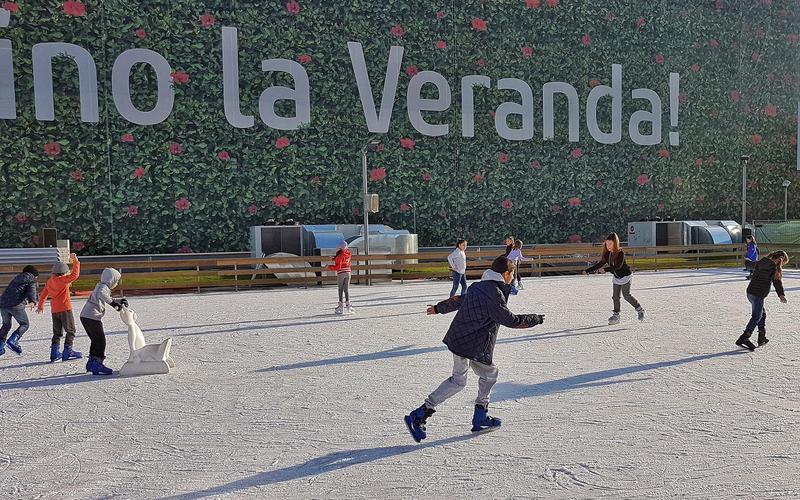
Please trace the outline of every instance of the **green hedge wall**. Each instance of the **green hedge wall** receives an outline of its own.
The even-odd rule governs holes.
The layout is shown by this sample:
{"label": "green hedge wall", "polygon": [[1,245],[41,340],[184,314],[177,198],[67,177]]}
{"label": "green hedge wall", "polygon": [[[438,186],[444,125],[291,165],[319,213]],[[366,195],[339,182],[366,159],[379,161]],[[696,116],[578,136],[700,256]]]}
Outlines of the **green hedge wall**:
{"label": "green hedge wall", "polygon": [[[653,216],[740,219],[740,154],[753,154],[748,194],[753,218],[782,218],[784,178],[800,186],[795,164],[798,70],[798,4],[789,0],[655,0],[651,1],[485,0],[437,1],[355,0],[246,1],[242,0],[87,1],[21,0],[2,4],[11,12],[10,26],[0,31],[14,46],[18,119],[0,121],[1,247],[34,245],[40,227],[57,227],[83,254],[247,250],[247,227],[273,217],[311,223],[360,221],[360,147],[369,139],[347,49],[347,41],[362,42],[374,88],[380,92],[390,45],[406,48],[391,128],[370,156],[372,191],[381,194],[382,208],[372,221],[411,229],[413,204],[422,245],[445,245],[462,236],[479,243],[496,243],[509,231],[530,242],[591,241],[612,230],[625,231],[624,221]],[[155,126],[135,126],[120,117],[111,101],[110,76],[113,60],[126,49],[151,48],[188,76],[186,83],[175,82],[175,105],[169,120]],[[639,86],[657,90],[664,104],[663,145],[640,147],[627,138],[627,119],[637,104],[624,98],[622,143],[601,145],[589,136],[584,120],[585,98],[594,83],[610,84],[612,63],[624,66],[623,97]],[[40,122],[34,118],[31,48],[36,42],[72,42],[91,51],[98,67],[101,123],[80,123],[75,63],[55,61],[56,122]],[[476,137],[460,136],[460,77],[471,74],[525,79],[535,91],[535,138],[517,143],[498,138],[491,114],[502,101],[518,99],[512,92],[485,89],[476,93]],[[260,60],[277,57],[302,61],[311,81],[312,125],[291,132],[268,129],[258,118],[258,95],[268,86],[293,83],[278,75],[260,72]],[[405,91],[413,69],[437,71],[447,77],[453,90],[450,136],[424,137],[413,129],[405,113]],[[239,130],[227,124],[223,111],[221,26],[238,27],[242,112],[256,116],[256,127]],[[565,81],[577,87],[581,100],[581,142],[569,143],[566,136],[566,106],[557,99],[555,140],[541,140],[541,86],[548,81]],[[668,146],[668,72],[681,74],[680,146]],[[140,67],[133,72],[134,103],[145,109],[154,104],[154,74]],[[790,196],[789,213],[800,216],[799,196]],[[485,31],[472,26],[475,18],[485,21]],[[405,137],[415,141],[412,149],[400,144]]]}

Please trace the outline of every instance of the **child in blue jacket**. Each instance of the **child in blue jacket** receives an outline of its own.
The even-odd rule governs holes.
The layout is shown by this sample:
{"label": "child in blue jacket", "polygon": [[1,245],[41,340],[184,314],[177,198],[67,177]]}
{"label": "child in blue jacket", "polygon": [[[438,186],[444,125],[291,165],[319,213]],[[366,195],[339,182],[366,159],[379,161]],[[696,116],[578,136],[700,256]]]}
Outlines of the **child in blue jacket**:
{"label": "child in blue jacket", "polygon": [[746,244],[745,261],[745,268],[750,272],[746,279],[748,280],[752,279],[753,273],[755,269],[757,263],[759,259],[759,253],[756,241],[753,235],[748,235],[745,239]]}
{"label": "child in blue jacket", "polygon": [[426,312],[430,315],[458,311],[443,340],[452,354],[454,362],[452,375],[425,399],[425,403],[405,417],[406,425],[416,443],[426,438],[426,421],[435,411],[436,406],[458,393],[465,387],[468,369],[472,368],[478,377],[478,394],[475,404],[472,422],[472,432],[501,426],[501,420],[488,415],[489,394],[497,379],[498,371],[492,359],[497,334],[501,325],[511,328],[529,328],[544,322],[544,315],[535,314],[515,315],[506,307],[511,288],[510,284],[514,276],[514,263],[504,255],[495,259],[490,270],[485,271],[481,280],[471,285],[467,294],[454,296],[436,305],[429,305]]}
{"label": "child in blue jacket", "polygon": [[[29,327],[29,321],[25,308],[27,304],[32,311],[38,299],[37,286],[38,270],[33,266],[28,265],[10,282],[0,298],[0,316],[2,316],[2,327],[0,327],[0,356],[6,352],[3,344],[7,344],[10,349],[17,354],[22,354],[22,349],[18,342]],[[19,325],[17,329],[6,339],[12,325],[12,318],[16,320]]]}

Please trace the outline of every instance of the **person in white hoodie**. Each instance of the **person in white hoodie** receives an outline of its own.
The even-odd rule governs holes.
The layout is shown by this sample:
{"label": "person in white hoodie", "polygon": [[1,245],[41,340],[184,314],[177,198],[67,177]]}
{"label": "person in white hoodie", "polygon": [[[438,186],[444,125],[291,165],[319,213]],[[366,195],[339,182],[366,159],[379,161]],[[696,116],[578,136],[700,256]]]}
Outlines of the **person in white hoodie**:
{"label": "person in white hoodie", "polygon": [[100,282],[96,286],[80,313],[80,320],[90,339],[90,355],[85,369],[95,375],[111,375],[114,371],[104,365],[106,341],[102,321],[108,304],[118,311],[124,306],[128,305],[127,300],[123,298],[118,302],[112,298],[111,292],[118,284],[122,276],[120,272],[112,268],[107,268],[102,271]]}
{"label": "person in white hoodie", "polygon": [[465,252],[467,245],[467,241],[463,239],[457,241],[457,243],[454,249],[448,257],[449,266],[452,272],[453,285],[449,296],[453,298],[460,284],[461,287],[461,295],[465,294],[467,289],[466,272],[466,256]]}

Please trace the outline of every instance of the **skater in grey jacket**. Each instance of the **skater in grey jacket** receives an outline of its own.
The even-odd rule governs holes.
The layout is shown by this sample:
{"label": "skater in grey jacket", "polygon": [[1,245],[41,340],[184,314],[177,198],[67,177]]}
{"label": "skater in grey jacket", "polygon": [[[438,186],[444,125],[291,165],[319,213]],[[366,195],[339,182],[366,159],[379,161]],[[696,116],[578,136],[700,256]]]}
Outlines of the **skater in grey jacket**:
{"label": "skater in grey jacket", "polygon": [[95,375],[109,375],[114,372],[104,365],[106,341],[102,321],[101,321],[106,311],[106,304],[119,311],[122,306],[127,306],[127,300],[123,298],[118,302],[112,298],[111,292],[118,284],[121,278],[121,273],[113,268],[105,268],[102,273],[100,282],[96,286],[80,313],[80,320],[91,341],[90,348],[90,356],[86,367],[87,371],[91,371]]}

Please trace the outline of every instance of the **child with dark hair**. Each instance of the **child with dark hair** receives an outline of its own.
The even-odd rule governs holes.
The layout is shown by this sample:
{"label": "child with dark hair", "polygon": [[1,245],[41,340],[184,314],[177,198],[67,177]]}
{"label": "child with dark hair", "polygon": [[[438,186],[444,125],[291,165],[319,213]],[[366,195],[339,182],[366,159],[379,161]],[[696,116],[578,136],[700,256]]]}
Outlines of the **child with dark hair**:
{"label": "child with dark hair", "polygon": [[759,348],[769,342],[766,336],[766,328],[765,324],[767,315],[764,306],[764,301],[773,286],[781,302],[786,303],[787,301],[782,283],[782,269],[789,261],[788,254],[784,251],[775,251],[758,261],[753,272],[753,276],[747,288],[747,297],[751,305],[751,317],[742,335],[736,340],[736,345],[753,351],[757,348],[749,339],[756,327],[758,327],[758,337],[757,341]]}
{"label": "child with dark hair", "polygon": [[745,237],[746,249],[744,261],[745,261],[745,267],[749,272],[749,273],[746,279],[750,280],[752,278],[755,267],[759,259],[759,254],[757,244],[754,236],[750,235]]}
{"label": "child with dark hair", "polygon": [[[9,284],[0,298],[0,315],[2,319],[2,327],[0,327],[0,355],[5,353],[4,345],[7,344],[9,348],[18,355],[22,355],[22,349],[18,342],[29,327],[29,320],[25,308],[28,303],[32,311],[37,301],[37,280],[39,273],[35,266],[27,265]],[[12,325],[12,318],[18,322],[18,328],[6,339]]]}
{"label": "child with dark hair", "polygon": [[621,248],[620,241],[618,235],[612,232],[607,237],[605,241],[601,260],[591,267],[583,271],[584,275],[597,271],[602,274],[606,272],[604,266],[608,266],[609,271],[613,273],[613,312],[608,321],[609,326],[620,323],[620,293],[626,301],[634,307],[638,314],[638,319],[643,322],[646,318],[646,313],[644,309],[630,292],[631,287],[632,273],[625,260],[625,255]]}
{"label": "child with dark hair", "polygon": [[463,239],[457,241],[455,248],[448,257],[448,261],[452,274],[453,283],[449,297],[453,297],[457,291],[460,284],[461,287],[461,295],[465,294],[467,289],[466,272],[466,256],[465,251],[467,247],[467,241]]}
{"label": "child with dark hair", "polygon": [[[350,303],[349,288],[351,277],[351,267],[352,255],[348,247],[347,242],[341,241],[337,246],[333,265],[328,265],[328,269],[337,273],[338,299],[338,304],[335,310],[335,314],[340,315],[346,313],[351,314],[355,313]],[[343,299],[347,301],[343,304]]]}
{"label": "child with dark hair", "polygon": [[515,265],[515,274],[514,279],[515,285],[519,290],[524,289],[521,279],[520,268],[520,263],[529,260],[522,254],[523,242],[518,239],[514,241],[513,249],[507,256]]}
{"label": "child with dark hair", "polygon": [[118,302],[112,298],[111,292],[118,284],[122,276],[120,272],[112,268],[107,268],[102,271],[100,281],[94,289],[80,313],[80,320],[90,339],[90,355],[85,370],[95,375],[111,375],[114,371],[104,365],[106,342],[102,320],[106,311],[106,304],[118,311],[124,306],[128,305],[127,300],[123,298]]}
{"label": "child with dark hair", "polygon": [[[53,324],[53,336],[51,341],[50,362],[55,362],[59,357],[63,361],[82,358],[82,353],[73,350],[73,343],[76,331],[70,298],[70,285],[80,277],[80,263],[76,255],[72,252],[70,259],[73,265],[71,273],[68,263],[59,262],[53,266],[52,274],[46,283],[39,300],[37,312],[42,314],[47,297],[51,297],[51,313]],[[60,343],[62,335],[62,331],[66,333],[63,354],[60,350]]]}
{"label": "child with dark hair", "polygon": [[469,367],[479,376],[478,395],[475,404],[472,422],[472,432],[499,427],[501,423],[500,419],[487,415],[490,392],[497,379],[498,369],[493,363],[493,352],[498,332],[501,325],[511,328],[529,328],[544,322],[544,315],[536,314],[514,315],[507,306],[515,264],[502,255],[494,260],[490,269],[485,271],[481,280],[471,285],[467,294],[453,297],[427,308],[427,315],[442,314],[458,311],[443,340],[453,357],[453,374],[426,398],[424,404],[405,416],[405,422],[414,440],[418,442],[426,438],[426,421],[435,411],[436,406],[460,392],[465,387]]}
{"label": "child with dark hair", "polygon": [[514,247],[515,240],[514,236],[509,234],[505,237],[504,242],[505,247],[506,245],[504,256],[508,257]]}

